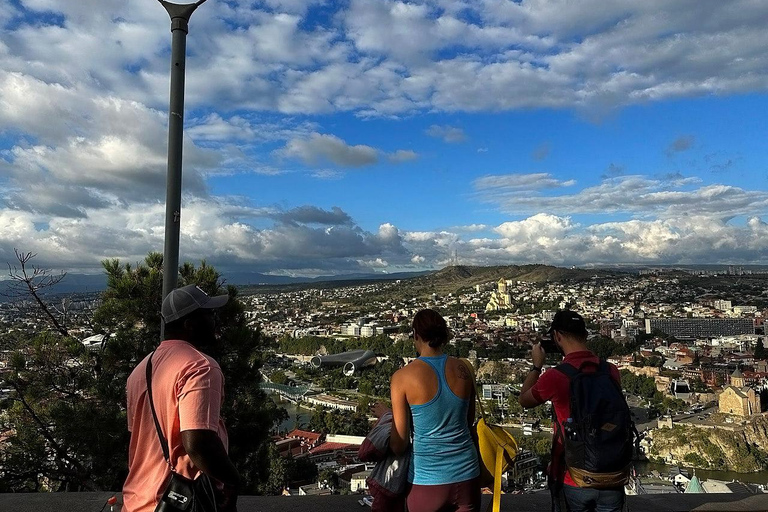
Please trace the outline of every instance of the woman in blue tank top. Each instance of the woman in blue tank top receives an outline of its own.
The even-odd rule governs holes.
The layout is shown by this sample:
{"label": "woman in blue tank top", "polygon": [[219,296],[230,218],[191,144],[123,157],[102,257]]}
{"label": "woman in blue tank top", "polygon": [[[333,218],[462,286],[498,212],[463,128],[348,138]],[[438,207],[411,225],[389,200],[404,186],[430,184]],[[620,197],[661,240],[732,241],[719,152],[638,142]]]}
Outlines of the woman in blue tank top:
{"label": "woman in blue tank top", "polygon": [[416,350],[420,357],[393,375],[391,385],[391,395],[393,414],[393,425],[389,445],[396,454],[405,453],[411,433],[411,417],[413,431],[409,470],[407,503],[409,512],[428,512],[449,511],[466,512],[479,510],[480,498],[478,455],[471,428],[474,421],[474,388],[472,379],[463,362],[443,354],[443,347],[451,337],[448,327],[441,315],[429,308],[418,312],[414,318],[412,334]]}

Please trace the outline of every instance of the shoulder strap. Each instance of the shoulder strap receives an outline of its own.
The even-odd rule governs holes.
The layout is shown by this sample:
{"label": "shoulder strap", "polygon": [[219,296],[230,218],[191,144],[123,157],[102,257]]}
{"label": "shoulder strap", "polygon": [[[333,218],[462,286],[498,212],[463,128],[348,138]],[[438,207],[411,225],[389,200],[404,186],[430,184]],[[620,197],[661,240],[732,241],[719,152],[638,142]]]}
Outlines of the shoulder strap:
{"label": "shoulder strap", "polygon": [[564,374],[570,379],[572,379],[580,373],[579,369],[575,368],[572,364],[568,363],[562,363],[554,367],[554,369]]}
{"label": "shoulder strap", "polygon": [[157,417],[154,405],[152,391],[152,358],[154,354],[154,350],[150,355],[146,367],[146,373],[147,391],[152,415],[165,460],[175,473],[175,469],[170,461],[170,457],[168,443],[163,433]]}
{"label": "shoulder strap", "polygon": [[476,386],[476,382],[475,373],[473,366],[470,361],[466,358],[460,358],[460,360],[465,366],[468,370],[472,379],[473,388],[473,393],[475,394],[476,402],[480,411],[482,419],[486,418],[483,407],[482,402],[477,392]]}

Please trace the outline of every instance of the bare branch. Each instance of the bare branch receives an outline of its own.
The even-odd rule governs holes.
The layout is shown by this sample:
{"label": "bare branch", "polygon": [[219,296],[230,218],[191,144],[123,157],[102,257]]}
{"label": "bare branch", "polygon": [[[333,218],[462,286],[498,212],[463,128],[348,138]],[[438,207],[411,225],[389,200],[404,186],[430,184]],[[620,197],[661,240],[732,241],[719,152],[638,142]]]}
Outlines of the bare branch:
{"label": "bare branch", "polygon": [[39,291],[56,285],[66,276],[66,272],[61,272],[57,275],[52,274],[50,269],[43,269],[28,263],[37,255],[31,252],[21,252],[17,249],[13,249],[20,266],[8,264],[11,285],[6,292],[0,293],[0,295],[16,299],[26,296],[32,297],[59,333],[64,336],[68,336],[68,331],[57,319],[39,295]]}

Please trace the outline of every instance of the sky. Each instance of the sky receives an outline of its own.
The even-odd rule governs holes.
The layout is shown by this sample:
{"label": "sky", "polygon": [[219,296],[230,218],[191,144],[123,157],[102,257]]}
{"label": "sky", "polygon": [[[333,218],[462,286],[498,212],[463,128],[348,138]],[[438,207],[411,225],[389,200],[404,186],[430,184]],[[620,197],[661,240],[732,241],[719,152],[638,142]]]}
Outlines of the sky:
{"label": "sky", "polygon": [[[768,30],[768,3],[763,0],[517,0],[437,0],[405,2],[382,0],[207,0],[192,16],[187,40],[185,121],[180,261],[206,261],[223,270],[306,276],[434,269],[452,264],[483,265],[542,263],[563,266],[613,265],[768,264]],[[0,261],[14,261],[13,249],[37,253],[36,264],[72,271],[97,272],[104,258],[134,263],[163,248],[171,35],[168,15],[156,0],[0,0]]]}

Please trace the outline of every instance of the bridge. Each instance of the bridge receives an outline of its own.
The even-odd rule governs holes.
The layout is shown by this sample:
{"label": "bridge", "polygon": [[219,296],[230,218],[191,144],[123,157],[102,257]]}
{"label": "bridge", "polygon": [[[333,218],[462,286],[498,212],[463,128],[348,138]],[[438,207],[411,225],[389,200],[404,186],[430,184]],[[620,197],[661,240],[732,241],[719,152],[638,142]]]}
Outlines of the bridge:
{"label": "bridge", "polygon": [[291,386],[279,384],[272,382],[261,382],[258,387],[264,391],[270,393],[276,393],[284,398],[294,402],[302,401],[311,388],[310,386]]}

